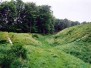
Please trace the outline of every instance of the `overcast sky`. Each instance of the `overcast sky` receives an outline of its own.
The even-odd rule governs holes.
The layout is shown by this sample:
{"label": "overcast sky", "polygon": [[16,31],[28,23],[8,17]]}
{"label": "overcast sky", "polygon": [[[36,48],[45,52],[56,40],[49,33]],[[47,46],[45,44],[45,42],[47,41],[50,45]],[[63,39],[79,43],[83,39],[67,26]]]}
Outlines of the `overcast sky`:
{"label": "overcast sky", "polygon": [[87,22],[91,21],[91,0],[22,0],[25,2],[34,2],[38,5],[50,5],[51,6],[51,10],[52,10],[55,17],[61,19],[62,19],[66,18],[70,20],[84,22],[82,21],[87,21]]}

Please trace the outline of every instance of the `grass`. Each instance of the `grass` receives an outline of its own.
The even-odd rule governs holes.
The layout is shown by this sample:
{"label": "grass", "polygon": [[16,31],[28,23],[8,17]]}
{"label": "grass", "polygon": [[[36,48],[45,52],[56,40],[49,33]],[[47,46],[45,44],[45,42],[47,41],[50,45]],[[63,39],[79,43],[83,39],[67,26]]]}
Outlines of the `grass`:
{"label": "grass", "polygon": [[66,44],[67,45],[56,46],[56,48],[65,52],[68,54],[74,55],[74,56],[83,60],[83,61],[91,64],[91,43],[81,42],[82,41],[78,42],[74,42]]}
{"label": "grass", "polygon": [[[7,60],[7,63],[11,63],[9,68],[20,68],[22,65],[22,68],[91,68],[91,28],[91,24],[84,24],[86,25],[81,25],[69,28],[66,29],[56,34],[52,35],[45,35],[26,33],[15,33],[9,32],[11,33],[5,32],[0,32],[0,67],[2,68],[1,65],[2,67],[2,62]],[[7,53],[9,54],[8,51],[12,49],[12,46],[14,46],[16,45],[18,46],[14,49],[17,50],[16,48],[21,45],[24,47],[23,49],[27,50],[26,55],[27,56],[26,59],[20,59],[23,57],[19,57],[16,60],[12,59],[14,60],[13,62],[9,62],[12,58],[12,57],[16,58],[17,56],[16,57],[11,55],[11,57],[8,56]],[[9,40],[8,42],[8,37],[10,38],[13,43],[13,45],[10,45]],[[9,60],[8,59],[4,60],[3,56],[5,56],[9,58]],[[20,56],[21,56],[22,52],[22,51],[19,50],[21,49],[18,49],[19,51]],[[16,54],[16,51],[15,52]]]}
{"label": "grass", "polygon": [[[81,59],[86,62],[90,63],[91,65],[91,48],[90,50],[91,46],[91,24],[84,24],[86,25],[81,25],[73,27],[66,29],[61,32],[60,32],[54,36],[54,40],[55,39],[57,44],[59,44],[55,47],[58,49],[63,51],[67,53],[75,56]],[[54,43],[52,43],[54,46],[55,40]]]}
{"label": "grass", "polygon": [[[54,37],[55,42],[53,43],[57,42],[55,43],[61,44],[65,44],[76,41],[77,40],[81,40],[79,39],[86,38],[84,39],[89,38],[89,41],[91,41],[91,23],[89,24],[81,25],[69,28],[66,29],[56,34]],[[88,38],[88,36],[89,36],[89,37]]]}
{"label": "grass", "polygon": [[25,47],[29,50],[28,55],[30,61],[29,62],[30,66],[33,68],[90,68],[90,65],[75,57],[65,53],[59,50],[51,48],[51,49],[36,48],[36,47],[31,46],[27,46]]}

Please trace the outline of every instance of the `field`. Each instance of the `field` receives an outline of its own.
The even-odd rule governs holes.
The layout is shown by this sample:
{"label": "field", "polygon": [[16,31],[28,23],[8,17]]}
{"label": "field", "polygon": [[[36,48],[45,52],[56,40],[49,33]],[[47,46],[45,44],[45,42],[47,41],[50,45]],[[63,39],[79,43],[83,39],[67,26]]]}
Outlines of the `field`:
{"label": "field", "polygon": [[56,34],[52,35],[44,35],[33,33],[21,33],[5,32],[0,32],[0,68],[91,68],[91,24],[83,24],[85,25],[80,25],[68,28],[65,29],[61,31]]}

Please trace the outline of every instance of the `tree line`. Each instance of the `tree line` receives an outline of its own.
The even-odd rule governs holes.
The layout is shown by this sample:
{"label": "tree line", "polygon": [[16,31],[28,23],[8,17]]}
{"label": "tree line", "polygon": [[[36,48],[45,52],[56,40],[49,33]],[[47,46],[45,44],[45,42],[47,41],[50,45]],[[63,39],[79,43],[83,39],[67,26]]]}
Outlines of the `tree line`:
{"label": "tree line", "polygon": [[0,3],[0,31],[16,32],[25,32],[23,33],[27,32],[34,33],[49,34],[57,32],[64,29],[65,28],[70,27],[75,25],[79,25],[81,23],[77,21],[73,22],[75,21],[71,21],[67,19],[56,19],[53,15],[53,13],[51,9],[51,6],[45,5],[38,6],[34,3],[33,2],[29,3],[25,3],[21,0],[15,0],[17,1],[12,0],[8,2],[6,1]]}

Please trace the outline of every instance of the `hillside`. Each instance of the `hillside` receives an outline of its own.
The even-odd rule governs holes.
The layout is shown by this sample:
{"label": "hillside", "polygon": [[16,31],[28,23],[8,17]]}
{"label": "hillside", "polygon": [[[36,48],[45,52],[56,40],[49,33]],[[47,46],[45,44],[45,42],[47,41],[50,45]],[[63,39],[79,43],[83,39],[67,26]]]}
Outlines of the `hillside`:
{"label": "hillside", "polygon": [[65,52],[69,54],[71,54],[85,61],[86,62],[91,63],[91,58],[90,60],[91,54],[90,56],[91,52],[91,48],[90,50],[91,46],[91,24],[87,24],[85,25],[81,25],[69,28],[62,31],[55,35],[54,38],[55,42],[53,44],[55,43],[59,45],[62,45],[60,46],[55,47],[59,49],[60,49]]}
{"label": "hillside", "polygon": [[91,42],[91,24],[84,24],[86,25],[81,25],[69,28],[65,29],[62,31],[56,34],[54,37],[56,41],[54,41],[58,44],[64,44],[76,41],[82,41],[87,42]]}
{"label": "hillside", "polygon": [[[76,27],[67,28],[60,32],[54,35],[42,35],[38,34],[24,33],[16,33],[0,32],[0,67],[3,68],[21,68],[19,67],[26,68],[91,68],[91,36],[91,24],[83,24],[85,25],[74,26]],[[8,38],[12,41],[12,45],[10,42]]]}

